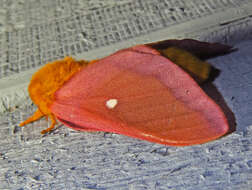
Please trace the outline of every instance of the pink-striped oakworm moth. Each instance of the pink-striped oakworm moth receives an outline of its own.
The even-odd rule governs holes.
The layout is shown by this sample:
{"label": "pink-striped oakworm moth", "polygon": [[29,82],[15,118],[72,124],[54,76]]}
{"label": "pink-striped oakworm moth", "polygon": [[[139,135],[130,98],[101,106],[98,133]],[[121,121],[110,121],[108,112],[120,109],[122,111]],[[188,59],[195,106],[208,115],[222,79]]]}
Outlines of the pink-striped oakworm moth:
{"label": "pink-striped oakworm moth", "polygon": [[[117,133],[136,138],[166,145],[182,146],[198,144],[204,143],[220,137],[227,133],[229,128],[226,117],[218,105],[209,97],[205,93],[196,82],[189,74],[193,74],[204,80],[208,77],[210,70],[210,66],[192,55],[182,47],[176,47],[172,51],[167,49],[172,47],[162,48],[156,48],[152,45],[149,44],[145,45],[140,45],[130,48],[122,50],[99,60],[89,61],[76,61],[70,57],[47,64],[34,74],[32,78],[28,89],[32,101],[38,106],[38,110],[29,118],[19,125],[22,126],[39,119],[44,116],[50,117],[51,125],[48,129],[42,131],[41,133],[45,133],[52,130],[58,120],[71,128],[82,131],[101,131]],[[195,70],[191,64],[174,64],[169,58],[175,62],[187,62],[189,58],[195,61],[191,61],[193,65],[200,64]],[[186,58],[179,57],[180,54]]]}

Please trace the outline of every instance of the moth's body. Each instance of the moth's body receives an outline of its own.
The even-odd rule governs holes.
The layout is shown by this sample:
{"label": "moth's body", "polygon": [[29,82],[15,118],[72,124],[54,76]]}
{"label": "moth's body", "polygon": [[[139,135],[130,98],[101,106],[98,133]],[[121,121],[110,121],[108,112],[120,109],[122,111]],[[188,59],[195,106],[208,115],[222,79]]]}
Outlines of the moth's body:
{"label": "moth's body", "polygon": [[[180,69],[166,58],[160,54],[163,54],[176,62],[186,71],[197,78],[201,82],[207,79],[211,69],[208,64],[199,60],[195,57],[182,50],[177,49],[157,50],[144,45],[136,46],[135,47],[120,51],[104,59],[91,61],[76,61],[70,57],[47,64],[34,74],[28,88],[31,99],[37,105],[38,109],[30,118],[20,124],[22,126],[46,116],[51,119],[51,126],[40,133],[44,133],[51,131],[54,127],[57,119],[68,126],[77,130],[92,131],[103,131],[119,133],[129,136],[163,144],[182,146],[203,143],[218,138],[227,132],[228,128],[227,122],[224,115],[216,104],[208,97],[203,92],[188,74]],[[217,112],[209,116],[206,110],[202,109],[201,103],[194,105],[193,98],[197,98],[204,103],[206,107],[212,111]],[[184,64],[184,58],[192,60],[190,64]],[[215,125],[223,125],[216,129]],[[160,118],[161,115],[164,119]]]}

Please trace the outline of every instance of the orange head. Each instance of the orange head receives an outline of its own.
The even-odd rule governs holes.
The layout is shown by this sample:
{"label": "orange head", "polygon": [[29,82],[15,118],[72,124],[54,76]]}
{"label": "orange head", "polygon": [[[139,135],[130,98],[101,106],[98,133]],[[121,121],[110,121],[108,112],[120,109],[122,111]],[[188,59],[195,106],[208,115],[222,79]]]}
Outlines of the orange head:
{"label": "orange head", "polygon": [[54,115],[51,112],[49,108],[53,101],[54,97],[54,93],[67,81],[77,72],[81,70],[81,68],[87,66],[89,62],[83,60],[79,61],[75,61],[72,57],[65,57],[64,59],[49,63],[44,66],[40,69],[33,75],[28,88],[29,94],[33,102],[37,105],[38,109],[34,114],[34,115],[29,118],[25,121],[19,125],[22,126],[39,119],[44,116],[49,116],[52,121],[51,127],[46,130],[42,131],[43,134],[51,130],[54,126],[56,122]]}

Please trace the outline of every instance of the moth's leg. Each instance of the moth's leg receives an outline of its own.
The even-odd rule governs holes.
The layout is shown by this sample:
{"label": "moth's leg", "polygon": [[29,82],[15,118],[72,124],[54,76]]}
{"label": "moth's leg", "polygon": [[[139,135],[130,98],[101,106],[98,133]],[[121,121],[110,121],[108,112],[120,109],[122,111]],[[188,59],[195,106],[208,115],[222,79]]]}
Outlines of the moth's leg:
{"label": "moth's leg", "polygon": [[53,130],[56,124],[56,119],[54,115],[53,114],[49,114],[49,117],[51,121],[51,123],[50,127],[46,129],[41,131],[41,134],[44,134],[49,132]]}
{"label": "moth's leg", "polygon": [[38,108],[31,117],[30,117],[26,120],[20,123],[19,126],[21,127],[27,124],[35,121],[38,120],[44,116],[44,115]]}

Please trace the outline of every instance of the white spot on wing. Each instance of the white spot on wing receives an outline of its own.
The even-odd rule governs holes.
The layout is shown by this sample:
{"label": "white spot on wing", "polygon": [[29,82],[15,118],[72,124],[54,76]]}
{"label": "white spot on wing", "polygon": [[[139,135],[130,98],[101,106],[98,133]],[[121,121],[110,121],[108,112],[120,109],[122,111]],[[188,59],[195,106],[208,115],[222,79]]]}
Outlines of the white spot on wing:
{"label": "white spot on wing", "polygon": [[118,104],[118,100],[116,99],[110,99],[106,101],[106,106],[108,109],[112,109],[116,107],[115,106]]}

